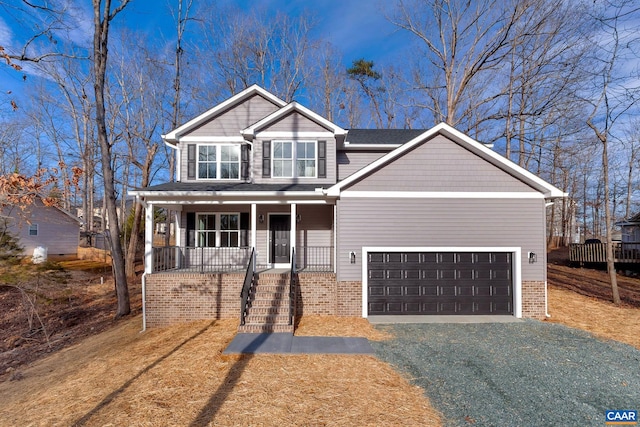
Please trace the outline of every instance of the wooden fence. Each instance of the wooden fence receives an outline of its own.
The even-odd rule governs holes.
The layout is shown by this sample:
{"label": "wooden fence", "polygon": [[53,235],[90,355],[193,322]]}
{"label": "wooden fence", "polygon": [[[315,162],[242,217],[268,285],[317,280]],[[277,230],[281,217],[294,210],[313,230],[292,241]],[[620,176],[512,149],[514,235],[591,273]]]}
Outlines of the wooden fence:
{"label": "wooden fence", "polygon": [[[570,244],[570,261],[582,263],[606,263],[606,243],[591,243],[587,244]],[[629,242],[631,243],[614,242],[613,246],[614,262],[619,263],[640,263],[640,242]]]}

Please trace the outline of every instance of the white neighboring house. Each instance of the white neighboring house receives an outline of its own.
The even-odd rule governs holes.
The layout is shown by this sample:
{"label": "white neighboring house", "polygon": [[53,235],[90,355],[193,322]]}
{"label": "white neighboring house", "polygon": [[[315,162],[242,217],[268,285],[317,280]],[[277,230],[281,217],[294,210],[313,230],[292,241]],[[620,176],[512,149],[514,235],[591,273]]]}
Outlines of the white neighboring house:
{"label": "white neighboring house", "polygon": [[2,209],[2,217],[9,217],[8,230],[19,239],[19,243],[24,249],[24,256],[32,256],[36,247],[46,247],[48,256],[55,258],[77,256],[79,240],[81,221],[69,213],[55,206],[46,206],[40,197],[36,197],[33,203],[22,210],[16,207]]}

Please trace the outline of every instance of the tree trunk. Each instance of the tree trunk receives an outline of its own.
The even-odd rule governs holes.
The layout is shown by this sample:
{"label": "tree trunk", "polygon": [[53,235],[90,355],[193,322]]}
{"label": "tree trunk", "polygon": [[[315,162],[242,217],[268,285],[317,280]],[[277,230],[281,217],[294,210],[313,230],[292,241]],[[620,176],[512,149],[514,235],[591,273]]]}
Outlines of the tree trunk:
{"label": "tree trunk", "polygon": [[98,142],[101,150],[101,162],[103,171],[104,191],[104,201],[107,211],[110,236],[112,262],[117,298],[116,318],[130,314],[130,301],[127,280],[125,272],[124,257],[120,236],[116,204],[114,172],[112,168],[112,162],[111,147],[107,137],[105,102],[104,95],[106,70],[108,50],[108,33],[110,20],[126,5],[127,1],[123,1],[115,12],[111,15],[110,0],[104,0],[104,12],[101,14],[102,0],[93,0],[94,24],[93,55],[94,75],[95,80],[94,85],[96,108],[96,121]]}

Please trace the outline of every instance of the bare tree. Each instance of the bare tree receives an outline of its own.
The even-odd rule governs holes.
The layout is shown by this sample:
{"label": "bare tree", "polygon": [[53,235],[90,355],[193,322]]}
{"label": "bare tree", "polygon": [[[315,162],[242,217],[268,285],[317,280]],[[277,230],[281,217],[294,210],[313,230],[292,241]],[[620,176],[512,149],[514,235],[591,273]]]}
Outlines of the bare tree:
{"label": "bare tree", "polygon": [[120,238],[120,228],[118,222],[114,173],[112,163],[113,159],[111,153],[112,148],[107,133],[107,127],[105,101],[105,85],[108,56],[108,47],[110,23],[126,6],[130,0],[121,0],[119,5],[115,9],[111,10],[111,0],[93,0],[94,33],[93,44],[93,55],[94,85],[96,112],[97,138],[101,151],[101,161],[103,174],[104,192],[104,200],[109,220],[109,238],[111,246],[116,292],[118,301],[116,314],[116,318],[130,314],[130,302],[124,260],[124,255]]}
{"label": "bare tree", "polygon": [[589,99],[593,109],[586,122],[602,146],[602,167],[604,194],[604,200],[607,268],[609,273],[614,303],[619,306],[620,298],[617,283],[612,240],[612,216],[609,148],[619,122],[625,119],[632,107],[636,104],[640,94],[640,89],[629,84],[631,76],[620,71],[619,63],[631,54],[635,55],[634,50],[639,41],[636,30],[629,27],[629,17],[639,10],[631,1],[623,1],[616,3],[605,1],[601,10],[594,10],[593,21],[598,31],[592,36],[595,48],[591,64],[593,72],[594,97]]}
{"label": "bare tree", "polygon": [[423,92],[428,100],[420,104],[430,111],[435,122],[445,122],[466,131],[476,128],[478,120],[473,119],[478,109],[492,103],[502,91],[492,92],[494,77],[511,51],[510,40],[526,6],[517,1],[483,0],[472,2],[464,0],[399,0],[395,15],[389,18],[394,24],[416,36],[422,46],[424,62],[418,63],[413,71],[415,89]]}

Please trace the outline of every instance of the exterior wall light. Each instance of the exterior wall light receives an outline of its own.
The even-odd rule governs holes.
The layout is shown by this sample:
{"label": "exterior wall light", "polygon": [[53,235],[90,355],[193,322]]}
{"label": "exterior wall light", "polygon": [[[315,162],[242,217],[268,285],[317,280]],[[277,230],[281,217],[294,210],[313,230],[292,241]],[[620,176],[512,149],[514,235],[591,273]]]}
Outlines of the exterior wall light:
{"label": "exterior wall light", "polygon": [[351,264],[355,264],[356,262],[356,255],[355,251],[351,251],[349,254]]}
{"label": "exterior wall light", "polygon": [[301,214],[297,214],[296,217],[296,221],[297,223],[301,222],[302,219]]}
{"label": "exterior wall light", "polygon": [[260,223],[264,223],[265,218],[263,214],[261,214],[258,216],[258,220]]}
{"label": "exterior wall light", "polygon": [[537,257],[536,253],[532,252],[529,252],[528,255],[528,259],[530,264],[536,263],[537,261]]}

